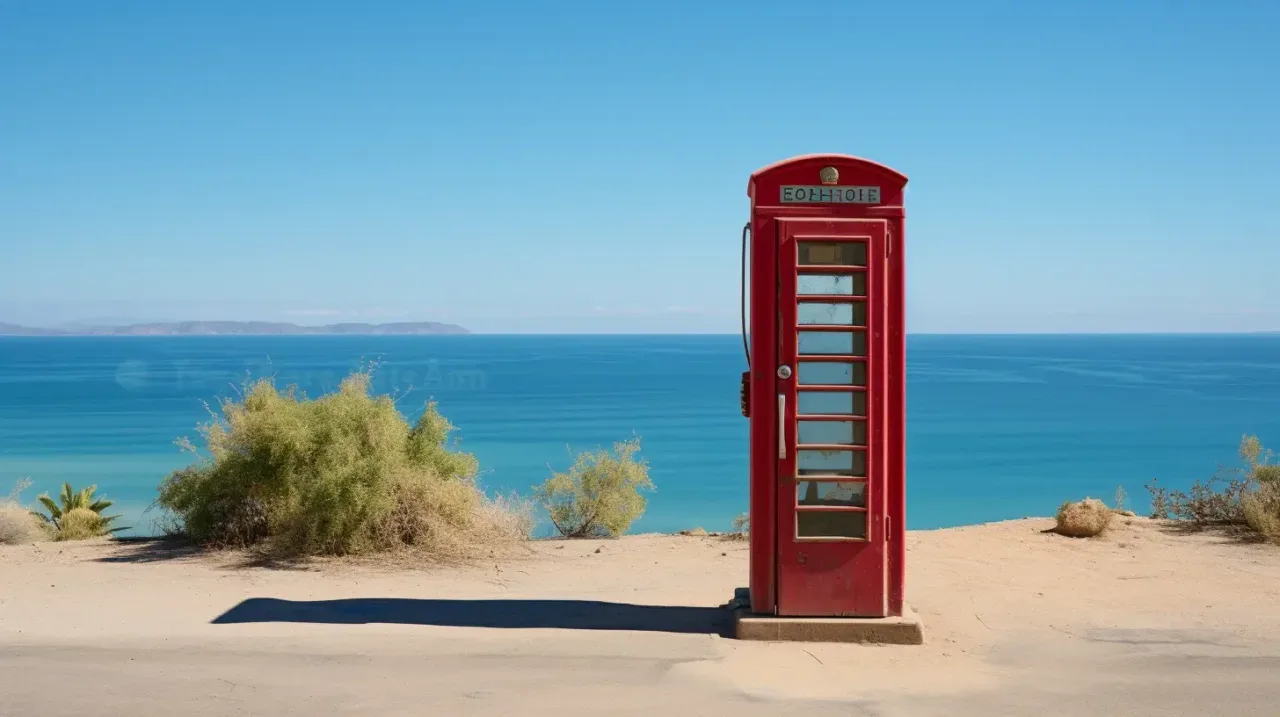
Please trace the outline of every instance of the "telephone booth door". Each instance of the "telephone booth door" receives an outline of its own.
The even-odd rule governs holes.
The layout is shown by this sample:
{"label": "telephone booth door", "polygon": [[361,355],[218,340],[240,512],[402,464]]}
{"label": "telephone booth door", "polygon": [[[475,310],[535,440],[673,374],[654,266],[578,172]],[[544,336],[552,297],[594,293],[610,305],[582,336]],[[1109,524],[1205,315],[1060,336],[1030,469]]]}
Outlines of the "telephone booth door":
{"label": "telephone booth door", "polygon": [[784,218],[778,219],[778,364],[776,374],[777,428],[777,613],[792,616],[810,615],[876,617],[888,615],[887,594],[885,456],[884,446],[886,365],[885,323],[887,221],[876,219]]}

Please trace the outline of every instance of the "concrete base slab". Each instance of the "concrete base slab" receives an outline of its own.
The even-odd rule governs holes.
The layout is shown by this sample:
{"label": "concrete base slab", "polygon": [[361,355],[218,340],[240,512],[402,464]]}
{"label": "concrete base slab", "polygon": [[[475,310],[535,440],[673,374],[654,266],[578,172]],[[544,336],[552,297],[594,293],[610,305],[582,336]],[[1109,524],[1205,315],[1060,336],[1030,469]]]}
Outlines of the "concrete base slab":
{"label": "concrete base slab", "polygon": [[918,615],[906,605],[902,616],[874,618],[818,617],[791,617],[751,614],[748,594],[745,589],[738,589],[730,605],[734,619],[734,638],[746,640],[807,642],[832,642],[874,644],[920,645],[924,642],[923,624]]}

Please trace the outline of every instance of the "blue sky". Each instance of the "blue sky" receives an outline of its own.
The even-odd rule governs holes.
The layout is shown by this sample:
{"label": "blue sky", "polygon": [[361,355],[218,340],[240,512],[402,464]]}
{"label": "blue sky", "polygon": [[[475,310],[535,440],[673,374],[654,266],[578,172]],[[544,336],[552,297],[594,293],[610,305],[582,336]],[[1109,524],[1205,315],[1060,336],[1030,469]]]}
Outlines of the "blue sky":
{"label": "blue sky", "polygon": [[100,319],[444,320],[495,332],[736,332],[739,230],[746,217],[749,172],[789,155],[828,151],[868,156],[908,174],[909,331],[918,332],[1280,330],[1280,200],[1280,4],[1254,0],[1208,2],[643,2],[204,2],[0,0],[0,321],[41,324]]}

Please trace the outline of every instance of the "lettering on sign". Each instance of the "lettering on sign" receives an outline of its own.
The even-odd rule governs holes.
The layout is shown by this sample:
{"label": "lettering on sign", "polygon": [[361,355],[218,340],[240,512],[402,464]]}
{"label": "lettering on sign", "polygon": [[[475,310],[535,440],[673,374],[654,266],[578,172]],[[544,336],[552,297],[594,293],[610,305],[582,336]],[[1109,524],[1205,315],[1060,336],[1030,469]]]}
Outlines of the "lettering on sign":
{"label": "lettering on sign", "polygon": [[780,201],[784,204],[844,203],[863,204],[880,204],[880,186],[833,186],[811,185],[787,185],[780,188]]}

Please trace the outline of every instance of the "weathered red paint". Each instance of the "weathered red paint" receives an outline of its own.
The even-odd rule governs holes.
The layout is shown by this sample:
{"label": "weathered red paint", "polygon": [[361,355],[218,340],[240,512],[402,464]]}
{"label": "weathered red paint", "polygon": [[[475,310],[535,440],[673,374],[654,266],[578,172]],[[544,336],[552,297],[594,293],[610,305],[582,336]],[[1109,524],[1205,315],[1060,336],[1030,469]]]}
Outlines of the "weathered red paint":
{"label": "weathered red paint", "polygon": [[[884,165],[845,155],[803,155],[771,165],[752,174],[747,190],[751,200],[750,273],[750,390],[747,399],[750,418],[750,591],[752,611],[761,614],[832,616],[881,616],[902,614],[905,570],[905,464],[904,189],[908,178]],[[797,360],[797,276],[817,273],[866,274],[866,298],[845,296],[807,296],[803,299],[866,305],[866,352],[845,356],[805,356],[805,361],[866,362],[866,447],[859,452],[844,445],[825,448],[866,453],[866,507],[797,505],[797,388],[800,370]],[[881,188],[877,203],[781,203],[783,185],[821,186],[820,173],[826,166],[839,170],[838,182],[830,187],[871,186]],[[867,539],[798,538],[797,512],[861,512],[866,514]],[[866,244],[868,256],[865,269],[802,268],[797,262],[797,241]],[[806,415],[805,421],[851,421],[848,415]],[[805,386],[806,390],[852,393],[858,388]],[[805,330],[850,332],[849,327],[804,326]],[[777,374],[779,366],[788,365],[794,373],[785,379]],[[779,419],[779,395],[784,396],[782,423]],[[842,478],[856,486],[861,480]]]}

